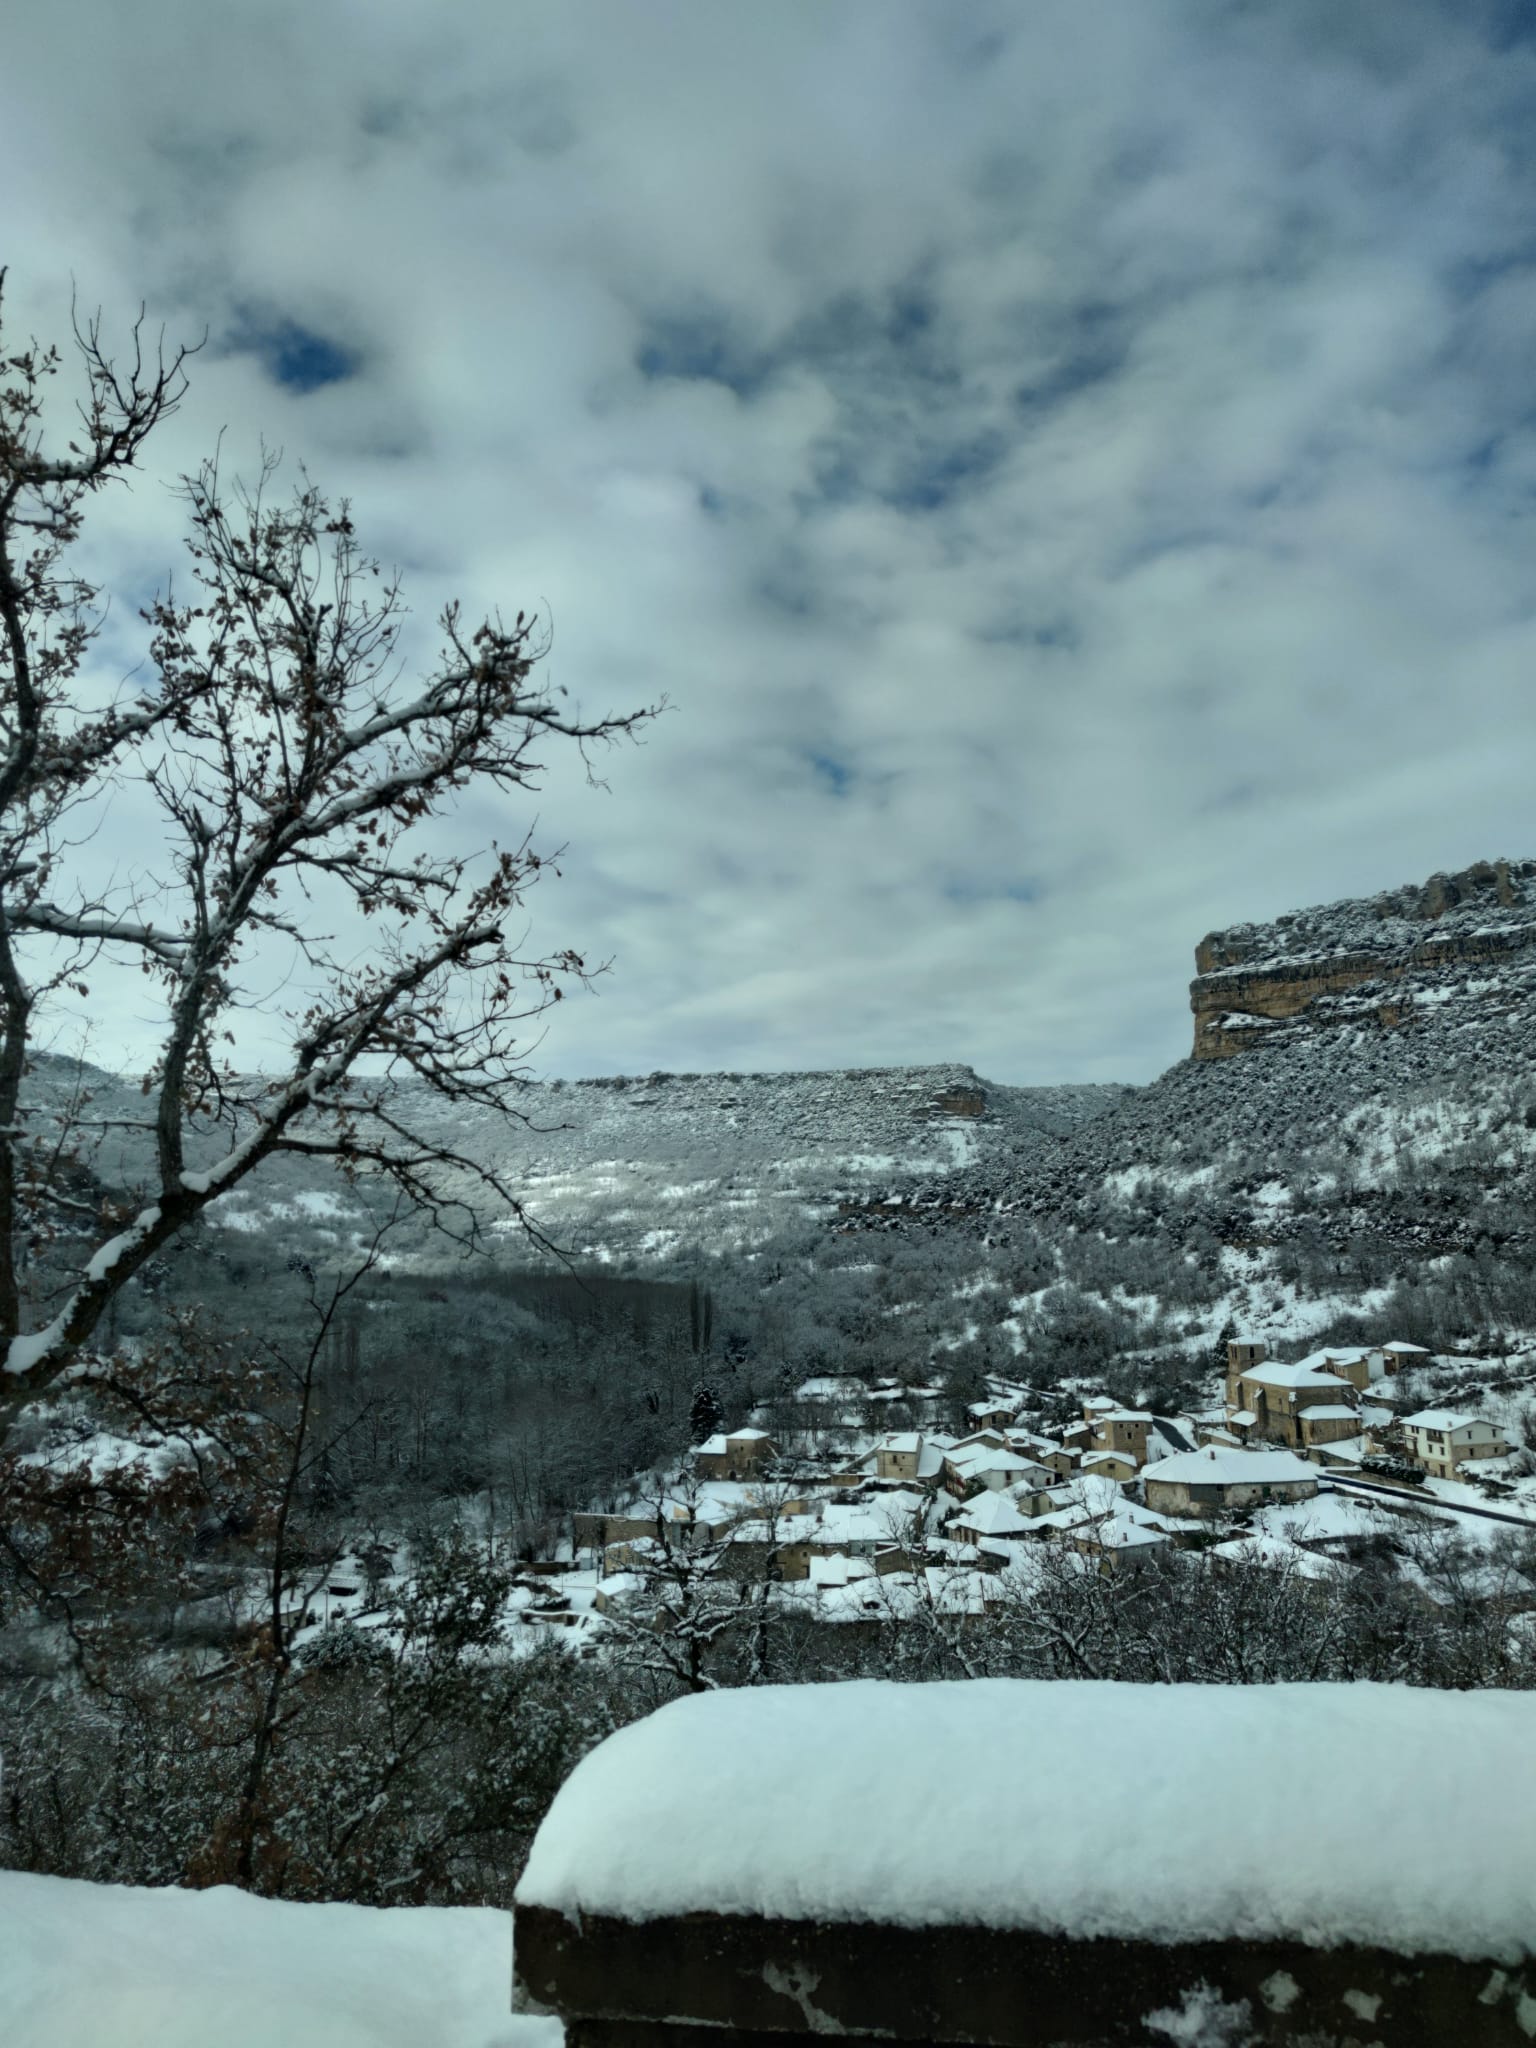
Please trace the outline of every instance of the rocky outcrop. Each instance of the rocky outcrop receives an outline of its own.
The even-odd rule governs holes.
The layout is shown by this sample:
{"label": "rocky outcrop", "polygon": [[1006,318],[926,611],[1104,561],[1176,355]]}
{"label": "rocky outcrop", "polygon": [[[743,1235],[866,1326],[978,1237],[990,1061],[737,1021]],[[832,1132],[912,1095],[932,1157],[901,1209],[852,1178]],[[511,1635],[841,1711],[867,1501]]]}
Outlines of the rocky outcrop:
{"label": "rocky outcrop", "polygon": [[1339,1027],[1394,1029],[1407,1027],[1428,1010],[1449,1004],[1506,1007],[1536,990],[1536,862],[1499,860],[1369,898],[1292,913],[1268,925],[1244,925],[1209,935],[1198,945],[1191,1003],[1195,1019],[1193,1058],[1208,1061],[1288,1040],[1302,1032]]}

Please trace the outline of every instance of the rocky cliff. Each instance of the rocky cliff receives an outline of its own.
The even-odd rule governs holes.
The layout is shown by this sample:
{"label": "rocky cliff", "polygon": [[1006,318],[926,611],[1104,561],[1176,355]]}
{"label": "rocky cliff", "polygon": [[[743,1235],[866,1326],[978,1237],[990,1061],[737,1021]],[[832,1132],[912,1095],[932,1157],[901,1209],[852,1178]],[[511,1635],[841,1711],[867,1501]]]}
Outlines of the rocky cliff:
{"label": "rocky cliff", "polygon": [[1392,1030],[1410,1027],[1445,1005],[1504,1010],[1536,991],[1536,862],[1498,860],[1372,897],[1291,913],[1268,925],[1244,925],[1208,935],[1196,949],[1197,977],[1191,986],[1195,1060],[1216,1060],[1322,1029],[1345,1027]]}

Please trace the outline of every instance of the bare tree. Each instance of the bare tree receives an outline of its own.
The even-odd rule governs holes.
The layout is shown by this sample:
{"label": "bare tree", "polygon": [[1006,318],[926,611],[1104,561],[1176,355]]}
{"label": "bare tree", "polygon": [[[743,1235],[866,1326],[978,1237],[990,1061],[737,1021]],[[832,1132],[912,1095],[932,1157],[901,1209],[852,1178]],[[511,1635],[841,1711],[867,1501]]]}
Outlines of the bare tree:
{"label": "bare tree", "polygon": [[[467,627],[456,604],[442,613],[440,657],[422,680],[403,682],[401,589],[359,547],[346,503],[333,506],[307,482],[280,499],[269,460],[252,490],[227,484],[212,461],[181,484],[190,519],[191,591],[147,609],[149,681],[94,704],[89,652],[102,620],[102,594],[69,566],[90,497],[134,468],[147,438],[181,401],[186,351],[147,353],[139,325],[125,367],[110,360],[94,322],[74,330],[87,384],[74,439],[59,453],[45,430],[45,396],[62,358],[35,343],[0,358],[0,1364],[0,1427],[82,1357],[117,1291],[210,1203],[276,1155],[300,1153],[383,1175],[461,1241],[474,1242],[478,1222],[464,1186],[526,1223],[517,1194],[484,1165],[458,1154],[409,1107],[425,1099],[507,1115],[528,1048],[526,1026],[588,969],[574,952],[524,955],[519,928],[524,895],[549,864],[528,842],[447,850],[439,823],[468,798],[535,788],[545,742],[580,750],[634,732],[656,708],[584,720],[535,670],[546,641],[528,614]],[[137,964],[163,994],[164,1030],[143,1086],[156,1175],[138,1214],[106,1219],[71,1169],[70,1133],[37,1116],[24,1089],[30,1063],[98,958]],[[117,888],[93,882],[86,851],[109,791],[127,781],[150,795],[163,825],[163,852]],[[279,1069],[252,1082],[231,1066],[232,1025],[242,1009],[283,1027]],[[50,1295],[29,1285],[29,1262],[70,1214],[88,1235]],[[281,980],[303,991],[284,1007]]]}

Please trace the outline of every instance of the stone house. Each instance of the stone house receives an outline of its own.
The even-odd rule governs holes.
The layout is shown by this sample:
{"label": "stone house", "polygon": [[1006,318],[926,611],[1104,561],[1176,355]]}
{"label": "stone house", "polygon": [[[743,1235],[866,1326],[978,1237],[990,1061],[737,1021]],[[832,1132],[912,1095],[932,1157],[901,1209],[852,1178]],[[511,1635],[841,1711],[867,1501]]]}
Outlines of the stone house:
{"label": "stone house", "polygon": [[1358,1409],[1347,1403],[1322,1403],[1302,1408],[1298,1413],[1299,1447],[1309,1451],[1316,1447],[1358,1437],[1362,1431],[1362,1418]]}
{"label": "stone house", "polygon": [[1432,1476],[1452,1478],[1466,1462],[1507,1455],[1512,1446],[1497,1426],[1482,1418],[1451,1410],[1428,1409],[1404,1418],[1402,1425],[1409,1458]]}
{"label": "stone house", "polygon": [[967,1417],[972,1428],[981,1428],[989,1425],[1004,1429],[1012,1423],[1018,1403],[992,1396],[969,1404],[966,1411]]}
{"label": "stone house", "polygon": [[717,1479],[744,1479],[756,1476],[760,1468],[778,1455],[777,1446],[767,1432],[758,1428],[744,1427],[728,1433],[716,1433],[694,1448],[690,1456],[695,1470],[701,1477]]}
{"label": "stone house", "polygon": [[1134,1479],[1140,1467],[1139,1461],[1127,1450],[1105,1449],[1086,1452],[1081,1467],[1083,1474],[1107,1478],[1123,1483]]}
{"label": "stone house", "polygon": [[1005,1493],[984,1490],[954,1513],[946,1524],[947,1534],[977,1544],[983,1539],[1013,1541],[1032,1533],[1031,1517]]}
{"label": "stone house", "polygon": [[1094,1446],[1099,1451],[1120,1453],[1130,1458],[1136,1466],[1146,1464],[1148,1457],[1148,1439],[1153,1419],[1149,1412],[1113,1408],[1098,1414],[1091,1424]]}
{"label": "stone house", "polygon": [[944,1480],[946,1487],[961,1499],[983,1489],[1002,1491],[1025,1481],[1044,1486],[1051,1476],[1045,1468],[1009,1450],[979,1445],[955,1448],[944,1457]]}
{"label": "stone house", "polygon": [[1069,1477],[1077,1469],[1078,1458],[1057,1441],[1025,1432],[1013,1432],[1009,1435],[1007,1447],[1043,1466],[1059,1477]]}
{"label": "stone house", "polygon": [[1385,1372],[1389,1375],[1396,1375],[1429,1363],[1434,1355],[1425,1347],[1413,1344],[1394,1341],[1383,1345],[1381,1351]]}
{"label": "stone house", "polygon": [[668,1496],[658,1500],[635,1499],[610,1512],[580,1511],[572,1516],[574,1548],[579,1549],[603,1549],[612,1545],[657,1538],[659,1517],[669,1544],[689,1547],[717,1540],[742,1516],[743,1508],[709,1500],[691,1502],[682,1496]]}
{"label": "stone house", "polygon": [[876,1476],[887,1480],[912,1481],[917,1478],[924,1444],[921,1432],[890,1432],[876,1443],[874,1450]]}
{"label": "stone house", "polygon": [[786,1583],[807,1579],[812,1556],[820,1534],[820,1517],[803,1512],[782,1514],[770,1520],[756,1519],[742,1522],[732,1530],[719,1567],[724,1576],[755,1582],[771,1574]]}
{"label": "stone house", "polygon": [[1372,1379],[1380,1376],[1379,1362],[1373,1370],[1373,1354],[1369,1349],[1358,1347],[1328,1347],[1313,1355],[1309,1362],[1316,1363],[1319,1369],[1332,1372],[1355,1388],[1357,1392],[1364,1392]]}
{"label": "stone house", "polygon": [[1289,1365],[1269,1360],[1236,1376],[1236,1397],[1228,1417],[1228,1426],[1237,1432],[1301,1447],[1305,1440],[1299,1416],[1312,1406],[1358,1406],[1359,1396],[1348,1381],[1317,1363],[1319,1353],[1310,1358]]}
{"label": "stone house", "polygon": [[1291,1501],[1311,1498],[1318,1493],[1317,1469],[1288,1449],[1227,1451],[1209,1447],[1147,1465],[1142,1475],[1147,1507],[1163,1514],[1209,1516],[1269,1501]]}

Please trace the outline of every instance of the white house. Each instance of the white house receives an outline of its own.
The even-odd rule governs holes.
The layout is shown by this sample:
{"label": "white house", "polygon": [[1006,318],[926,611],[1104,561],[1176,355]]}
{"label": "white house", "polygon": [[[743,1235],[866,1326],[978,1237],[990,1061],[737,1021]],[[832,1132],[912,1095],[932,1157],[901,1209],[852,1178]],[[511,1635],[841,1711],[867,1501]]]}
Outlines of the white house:
{"label": "white house", "polygon": [[1458,1467],[1469,1461],[1506,1455],[1512,1446],[1497,1427],[1486,1420],[1457,1411],[1428,1408],[1404,1419],[1403,1425],[1408,1441],[1410,1458],[1433,1476],[1455,1477]]}

